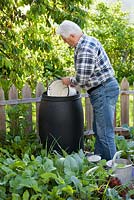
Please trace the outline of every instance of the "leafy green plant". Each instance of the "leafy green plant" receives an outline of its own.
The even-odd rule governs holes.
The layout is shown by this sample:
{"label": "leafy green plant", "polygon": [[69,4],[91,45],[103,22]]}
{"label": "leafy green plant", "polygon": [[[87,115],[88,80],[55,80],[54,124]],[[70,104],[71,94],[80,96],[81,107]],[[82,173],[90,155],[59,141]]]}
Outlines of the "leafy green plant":
{"label": "leafy green plant", "polygon": [[[40,199],[43,200],[49,199],[50,200],[56,199],[57,200],[67,199],[70,200],[101,199],[111,199],[115,197],[120,197],[117,188],[110,189],[109,184],[109,177],[111,173],[110,171],[105,169],[106,164],[106,160],[101,160],[98,164],[90,163],[87,159],[84,152],[81,150],[77,153],[61,155],[54,151],[53,154],[46,154],[46,150],[41,147],[36,152],[34,148],[29,151],[28,147],[25,151],[20,157],[16,154],[16,150],[13,148],[12,152],[5,150],[2,147],[0,150],[0,165],[1,169],[0,174],[0,184],[1,196],[2,200],[12,199],[27,200],[25,199],[36,200]],[[31,144],[37,145],[34,140]],[[6,146],[5,145],[6,149],[10,149],[10,146]],[[31,145],[26,145],[31,149]],[[129,189],[129,191],[132,196],[132,193]]]}
{"label": "leafy green plant", "polygon": [[128,132],[129,130],[130,136],[130,137],[133,141],[134,137],[134,127],[129,126],[126,124],[125,123],[122,127],[126,129]]}
{"label": "leafy green plant", "polygon": [[28,110],[28,106],[30,105],[19,104],[21,105],[17,105],[9,106],[7,110],[8,118],[7,123],[8,121],[7,125],[8,131],[10,134],[12,131],[12,135],[14,136],[21,135],[19,136],[23,135],[22,136],[26,135],[25,131],[26,127],[30,126],[29,122],[26,117],[27,117],[29,113]]}
{"label": "leafy green plant", "polygon": [[[133,188],[126,185],[119,184],[118,179],[110,179],[113,172],[112,170],[107,168],[106,164],[106,160],[102,160],[97,163],[93,163],[88,161],[86,154],[83,150],[79,150],[79,152],[73,152],[72,154],[68,154],[63,150],[62,155],[55,151],[49,152],[40,144],[38,136],[34,133],[27,135],[20,134],[14,136],[11,133],[7,135],[7,140],[5,144],[0,147],[0,188],[1,194],[0,198],[3,200],[11,199],[12,200],[47,200],[45,199],[52,200],[54,199],[59,200],[63,200],[65,199],[70,200],[101,199],[105,200],[118,199],[122,199],[123,195],[129,199],[133,194]],[[116,136],[116,141],[118,150],[124,150],[125,154],[129,150],[131,150],[134,146],[131,144],[132,140],[127,141],[124,137]],[[94,137],[91,137],[88,143],[92,141],[92,145],[94,141]],[[125,190],[125,193],[122,192]]]}
{"label": "leafy green plant", "polygon": [[84,147],[86,151],[90,152],[94,152],[95,136],[93,135],[89,136],[91,137],[86,136],[88,137],[85,136],[84,141]]}

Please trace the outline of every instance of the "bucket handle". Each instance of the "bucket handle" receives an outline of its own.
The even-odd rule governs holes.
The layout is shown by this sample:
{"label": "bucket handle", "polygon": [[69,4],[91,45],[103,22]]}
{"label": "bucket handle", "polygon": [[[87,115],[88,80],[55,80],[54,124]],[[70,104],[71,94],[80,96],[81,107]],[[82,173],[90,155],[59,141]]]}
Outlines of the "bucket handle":
{"label": "bucket handle", "polygon": [[120,156],[123,151],[121,150],[119,151],[117,151],[114,155],[113,159],[112,160],[112,165],[115,166],[115,162],[117,158],[120,158]]}

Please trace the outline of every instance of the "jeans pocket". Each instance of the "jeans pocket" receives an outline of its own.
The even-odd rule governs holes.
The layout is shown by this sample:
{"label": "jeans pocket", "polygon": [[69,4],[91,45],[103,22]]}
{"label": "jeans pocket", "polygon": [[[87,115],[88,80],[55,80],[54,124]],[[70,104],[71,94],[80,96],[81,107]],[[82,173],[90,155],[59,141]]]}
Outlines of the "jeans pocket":
{"label": "jeans pocket", "polygon": [[118,99],[119,93],[119,88],[117,87],[112,88],[110,90],[110,87],[107,91],[106,89],[106,95],[107,93],[106,98],[107,96],[107,100],[111,105],[115,105]]}
{"label": "jeans pocket", "polygon": [[103,86],[99,88],[92,92],[92,94],[90,96],[90,100],[93,107],[95,109],[102,107],[103,105],[104,93],[103,95],[104,91],[102,90],[104,90]]}

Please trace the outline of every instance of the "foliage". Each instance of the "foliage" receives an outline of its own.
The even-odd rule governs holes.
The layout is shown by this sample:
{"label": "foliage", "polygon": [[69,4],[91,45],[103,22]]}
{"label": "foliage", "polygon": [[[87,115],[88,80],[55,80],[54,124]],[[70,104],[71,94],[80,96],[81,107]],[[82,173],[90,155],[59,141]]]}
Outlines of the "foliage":
{"label": "foliage", "polygon": [[31,126],[32,126],[29,121],[30,120],[27,120],[29,113],[29,105],[27,104],[22,104],[10,106],[7,108],[7,117],[8,115],[7,124],[7,129],[10,133],[12,129],[12,136],[14,136],[14,137],[19,134],[20,135],[24,136],[25,134],[26,136],[25,132],[26,128],[30,127]]}
{"label": "foliage", "polygon": [[[54,199],[59,200],[66,199],[71,200],[75,200],[82,199],[80,200],[91,199],[99,199],[101,198],[106,199],[113,198],[115,195],[119,198],[118,192],[110,192],[109,182],[109,178],[110,172],[106,171],[104,167],[106,162],[102,160],[101,162],[97,164],[89,163],[85,156],[84,152],[81,150],[77,153],[72,153],[71,155],[65,154],[67,155],[62,156],[56,153],[51,154],[46,154],[46,150],[41,147],[38,143],[31,139],[32,142],[29,145],[28,140],[21,138],[20,143],[16,139],[17,136],[9,142],[7,146],[0,148],[0,165],[1,169],[0,176],[0,184],[1,198],[2,200],[9,199],[15,199],[24,200],[28,199],[35,200],[40,199],[45,200],[47,199],[52,200]],[[16,149],[11,149],[16,143],[16,141],[19,148],[23,150],[22,145],[27,147],[21,156]],[[25,141],[27,145],[23,145]]]}
{"label": "foliage", "polygon": [[111,6],[109,7],[103,3],[99,3],[95,8],[95,2],[93,5],[95,9],[91,9],[91,0],[64,1],[62,0],[55,1],[41,0],[36,1],[28,0],[7,0],[1,2],[0,9],[1,10],[0,15],[1,20],[0,23],[1,36],[0,41],[0,69],[1,73],[0,78],[0,83],[6,92],[13,82],[20,90],[26,81],[33,89],[39,80],[40,81],[44,82],[45,87],[54,77],[59,76],[74,75],[73,64],[73,55],[72,50],[59,39],[55,32],[58,24],[65,19],[69,19],[74,21],[80,25],[86,32],[98,38],[104,46],[110,58],[119,80],[120,81],[125,75],[131,83],[133,79],[134,41],[134,29],[132,25],[129,25],[125,14],[121,12],[120,5]]}
{"label": "foliage", "polygon": [[[134,137],[132,133],[134,133],[134,127],[129,127],[125,125],[123,126],[126,127],[126,130],[130,129],[130,137],[131,138],[127,139],[122,135],[120,135],[116,134],[115,137],[115,142],[117,150],[118,151],[122,151],[121,157],[123,158],[130,159],[133,161],[134,161],[134,144],[133,137]],[[86,138],[86,136],[84,141],[85,145],[85,150],[90,152],[94,152],[95,138],[95,136],[93,135],[91,136]]]}
{"label": "foliage", "polygon": [[22,0],[15,1],[13,0],[6,0],[1,3],[0,7],[1,11],[0,16],[1,20],[0,25],[1,34],[0,43],[0,58],[1,84],[6,91],[11,83],[13,83],[19,88],[21,88],[26,80],[33,88],[37,81],[43,80],[44,84],[51,78],[55,77],[56,74],[61,75],[66,74],[66,70],[71,66],[70,57],[70,50],[67,46],[63,45],[61,47],[59,39],[55,34],[55,28],[56,24],[61,22],[63,19],[67,18],[71,19],[75,21],[81,25],[85,22],[85,18],[86,12],[81,5],[84,5],[88,7],[92,0],[84,1],[86,0],[68,1],[61,1],[63,0],[56,1],[38,0],[40,1]]}
{"label": "foliage", "polygon": [[130,127],[126,124],[124,124],[123,127],[124,129],[125,127],[126,131],[129,131],[130,137],[133,141],[134,139],[134,127],[131,127],[130,125]]}
{"label": "foliage", "polygon": [[103,3],[98,3],[89,15],[90,17],[89,24],[86,28],[86,31],[90,34],[94,35],[96,37],[100,40],[109,56],[109,57],[114,68],[116,73],[116,77],[117,77],[119,81],[121,81],[123,77],[127,77],[128,81],[132,84],[134,79],[133,73],[134,61],[134,27],[131,23],[130,25],[127,18],[127,13],[121,11],[121,4],[119,3],[112,5],[109,6]]}
{"label": "foliage", "polygon": [[88,161],[85,154],[83,150],[79,150],[79,152],[70,154],[70,155],[65,152],[61,155],[55,151],[48,153],[46,149],[43,149],[36,134],[33,133],[26,136],[21,134],[14,137],[10,132],[7,136],[6,144],[0,146],[0,188],[1,194],[0,198],[3,200],[11,199],[14,200],[39,200],[37,199],[44,200],[54,200],[52,199],[61,200],[66,199],[70,200],[101,199],[107,200],[116,199],[122,199],[124,194],[122,191],[126,191],[125,193],[126,199],[132,198],[133,192],[133,188],[128,188],[128,185],[116,185],[117,179],[111,179],[112,170],[106,167],[106,161],[102,160],[97,163],[92,163]]}

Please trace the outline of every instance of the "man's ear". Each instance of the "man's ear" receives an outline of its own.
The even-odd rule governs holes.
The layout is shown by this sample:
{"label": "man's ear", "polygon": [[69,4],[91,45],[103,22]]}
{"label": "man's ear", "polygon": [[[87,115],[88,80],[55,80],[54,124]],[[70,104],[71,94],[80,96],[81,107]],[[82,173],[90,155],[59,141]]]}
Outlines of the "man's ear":
{"label": "man's ear", "polygon": [[74,34],[70,34],[70,35],[73,39],[75,36]]}

